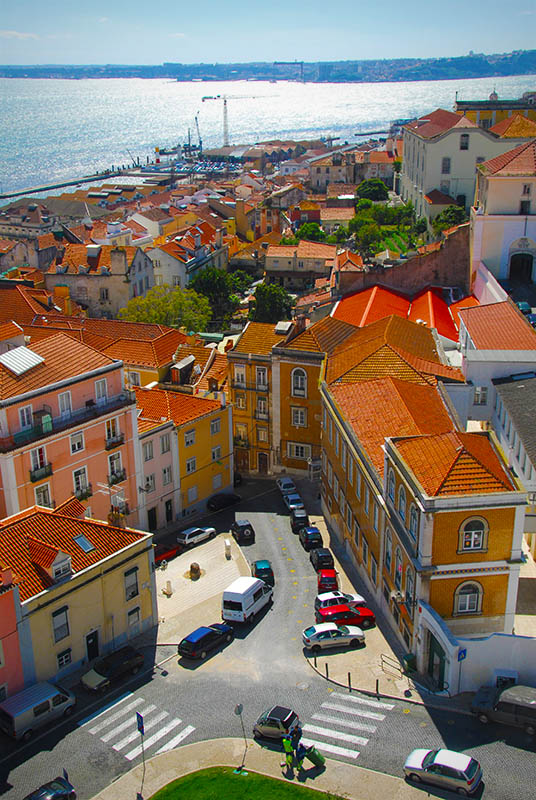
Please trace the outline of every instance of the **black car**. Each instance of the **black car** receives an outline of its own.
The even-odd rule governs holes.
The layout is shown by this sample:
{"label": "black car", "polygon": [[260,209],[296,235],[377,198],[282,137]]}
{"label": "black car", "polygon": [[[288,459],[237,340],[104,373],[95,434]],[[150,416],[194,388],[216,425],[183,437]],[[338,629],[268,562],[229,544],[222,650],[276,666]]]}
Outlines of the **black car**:
{"label": "black car", "polygon": [[219,510],[228,507],[241,501],[242,498],[237,494],[228,492],[224,492],[218,493],[210,497],[207,503],[207,508],[210,510]]}
{"label": "black car", "polygon": [[293,533],[297,533],[304,527],[310,527],[309,519],[307,513],[304,509],[295,509],[291,511],[290,518],[291,528]]}
{"label": "black car", "polygon": [[238,544],[249,544],[255,542],[255,532],[249,520],[244,519],[242,520],[237,520],[231,524],[231,532]]}
{"label": "black car", "polygon": [[56,778],[44,784],[23,799],[25,800],[76,800],[76,793],[71,783],[65,777],[56,777]]}
{"label": "black car", "polygon": [[93,668],[82,676],[81,681],[85,689],[92,691],[103,691],[109,688],[110,684],[122,677],[127,673],[136,674],[143,664],[144,660],[143,654],[132,647],[127,645],[97,661]]}
{"label": "black car", "polygon": [[275,584],[275,578],[270,561],[263,559],[252,562],[251,568],[252,576],[262,579],[267,584],[273,587]]}
{"label": "black car", "polygon": [[216,623],[209,626],[202,626],[192,632],[179,643],[178,648],[178,654],[187,658],[204,660],[210,652],[220,647],[222,644],[231,642],[234,637],[234,631],[232,627],[224,623]]}
{"label": "black car", "polygon": [[318,571],[324,569],[334,569],[334,561],[331,553],[328,548],[319,547],[321,548],[316,548],[310,551],[310,560],[315,570]]}
{"label": "black car", "polygon": [[309,551],[316,548],[323,548],[323,542],[321,534],[318,528],[314,527],[302,527],[299,532],[299,540],[305,550]]}

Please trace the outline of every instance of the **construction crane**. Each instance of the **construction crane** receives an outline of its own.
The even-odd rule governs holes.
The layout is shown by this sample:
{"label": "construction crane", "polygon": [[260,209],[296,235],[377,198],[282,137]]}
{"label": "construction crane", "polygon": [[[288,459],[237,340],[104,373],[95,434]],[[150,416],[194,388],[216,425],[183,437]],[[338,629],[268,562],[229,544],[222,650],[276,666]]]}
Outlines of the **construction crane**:
{"label": "construction crane", "polygon": [[299,61],[287,62],[277,61],[279,62],[273,62],[274,66],[281,65],[296,66],[300,66],[300,79],[303,83],[304,79],[304,63],[303,61]]}
{"label": "construction crane", "polygon": [[199,114],[199,110],[195,116],[195,123],[197,132],[198,140],[198,156],[201,157],[202,155],[202,141],[200,133],[198,118]]}
{"label": "construction crane", "polygon": [[236,96],[236,95],[228,97],[225,95],[217,95],[215,96],[206,96],[202,97],[202,102],[210,100],[223,100],[223,146],[225,147],[229,146],[228,114],[227,103],[228,100],[241,99],[256,99],[256,96]]}

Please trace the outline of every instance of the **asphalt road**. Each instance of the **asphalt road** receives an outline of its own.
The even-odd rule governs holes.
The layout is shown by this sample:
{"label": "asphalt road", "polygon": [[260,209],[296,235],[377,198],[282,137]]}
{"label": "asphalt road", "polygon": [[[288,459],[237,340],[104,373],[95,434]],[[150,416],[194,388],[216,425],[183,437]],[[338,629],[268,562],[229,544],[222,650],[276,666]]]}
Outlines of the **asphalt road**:
{"label": "asphalt road", "polygon": [[[260,482],[250,489],[255,495],[237,508],[210,516],[210,524],[227,531],[232,518],[249,518],[256,530],[256,544],[242,548],[249,561],[267,557],[272,563],[276,577],[274,605],[261,614],[255,624],[238,631],[234,642],[199,665],[186,664],[171,648],[161,650],[158,657],[173,656],[156,670],[137,676],[107,697],[89,699],[81,694],[78,715],[26,745],[16,746],[3,739],[0,744],[0,776],[5,784],[1,793],[8,800],[20,800],[32,789],[66,769],[76,787],[80,800],[86,800],[142,759],[133,714],[140,710],[146,722],[146,753],[151,757],[161,748],[212,738],[243,735],[239,718],[233,713],[237,703],[242,703],[245,730],[249,737],[255,720],[262,711],[277,703],[293,707],[302,719],[306,739],[322,742],[327,756],[399,776],[406,756],[413,747],[443,746],[468,751],[482,763],[485,781],[484,796],[490,800],[532,800],[536,783],[535,742],[520,730],[497,726],[484,726],[466,715],[436,711],[398,701],[379,702],[334,687],[313,672],[302,656],[301,631],[312,622],[316,579],[307,555],[291,531],[283,502],[271,483]],[[432,796],[449,797],[448,793],[432,790]]]}

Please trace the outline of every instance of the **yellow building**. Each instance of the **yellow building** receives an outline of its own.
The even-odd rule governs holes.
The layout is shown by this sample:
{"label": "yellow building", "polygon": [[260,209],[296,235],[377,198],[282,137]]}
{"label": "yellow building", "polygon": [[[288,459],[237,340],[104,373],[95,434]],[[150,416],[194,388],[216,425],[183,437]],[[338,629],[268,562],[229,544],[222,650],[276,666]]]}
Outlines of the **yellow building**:
{"label": "yellow building", "polygon": [[11,573],[20,598],[19,634],[25,686],[43,680],[61,678],[103,653],[116,648],[157,624],[156,587],[153,568],[152,535],[128,528],[117,528],[100,521],[83,518],[85,507],[74,499],[53,510],[35,506],[0,522],[0,561]]}
{"label": "yellow building", "polygon": [[520,99],[500,99],[494,90],[487,100],[456,100],[454,109],[456,113],[466,116],[481,127],[487,129],[515,114],[521,115],[536,122],[536,91],[525,92]]}

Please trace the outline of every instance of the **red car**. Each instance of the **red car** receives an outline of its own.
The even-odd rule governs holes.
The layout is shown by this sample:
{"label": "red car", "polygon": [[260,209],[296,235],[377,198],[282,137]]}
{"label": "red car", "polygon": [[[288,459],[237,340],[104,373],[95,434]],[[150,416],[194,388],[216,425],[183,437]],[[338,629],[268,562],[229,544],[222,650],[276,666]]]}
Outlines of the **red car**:
{"label": "red car", "polygon": [[327,592],[339,589],[338,577],[335,569],[321,569],[317,574],[317,579],[318,593]]}
{"label": "red car", "polygon": [[169,561],[179,554],[182,550],[182,546],[175,543],[159,543],[154,548],[154,555],[155,565],[160,565],[164,561]]}
{"label": "red car", "polygon": [[317,623],[333,622],[337,625],[354,625],[364,629],[372,627],[376,622],[374,613],[369,609],[362,606],[354,608],[342,604],[318,609],[315,613]]}

